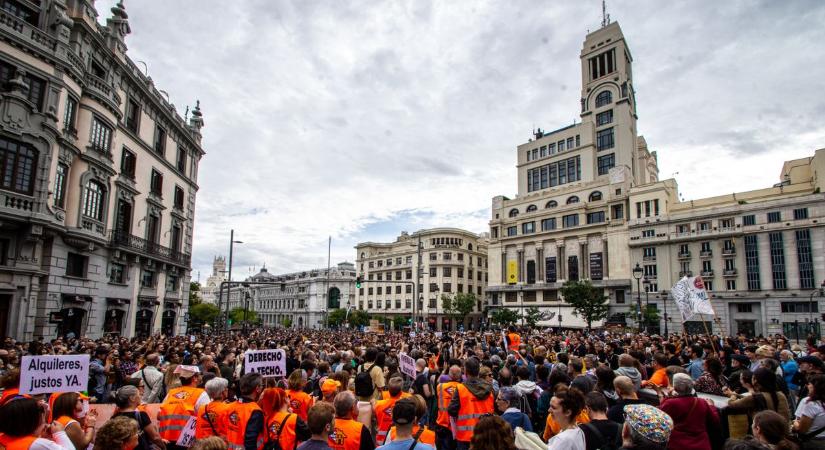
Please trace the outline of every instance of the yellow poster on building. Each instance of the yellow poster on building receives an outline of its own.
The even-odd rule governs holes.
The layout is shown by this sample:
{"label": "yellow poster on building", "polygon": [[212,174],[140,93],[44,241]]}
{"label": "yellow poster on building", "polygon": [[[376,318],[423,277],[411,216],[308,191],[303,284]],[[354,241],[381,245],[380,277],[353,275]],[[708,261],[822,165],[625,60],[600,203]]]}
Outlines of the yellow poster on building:
{"label": "yellow poster on building", "polygon": [[518,264],[516,260],[511,260],[507,262],[507,284],[516,284],[518,280]]}

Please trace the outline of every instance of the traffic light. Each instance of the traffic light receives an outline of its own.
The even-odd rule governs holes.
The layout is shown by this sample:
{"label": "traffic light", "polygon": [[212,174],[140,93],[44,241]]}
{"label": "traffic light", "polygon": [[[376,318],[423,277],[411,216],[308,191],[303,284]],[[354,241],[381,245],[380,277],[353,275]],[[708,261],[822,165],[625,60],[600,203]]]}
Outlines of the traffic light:
{"label": "traffic light", "polygon": [[363,277],[364,276],[357,276],[355,283],[355,287],[358,289],[360,289],[362,285]]}

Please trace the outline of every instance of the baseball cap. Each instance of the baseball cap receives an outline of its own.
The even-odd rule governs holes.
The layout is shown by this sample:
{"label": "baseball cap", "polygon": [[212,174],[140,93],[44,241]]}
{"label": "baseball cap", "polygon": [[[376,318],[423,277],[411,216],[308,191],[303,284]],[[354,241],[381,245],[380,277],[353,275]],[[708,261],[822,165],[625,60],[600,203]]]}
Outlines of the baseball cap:
{"label": "baseball cap", "polygon": [[392,412],[392,418],[394,424],[404,425],[412,423],[415,421],[415,402],[410,398],[405,398],[398,401],[394,406]]}
{"label": "baseball cap", "polygon": [[322,394],[329,394],[335,392],[342,385],[339,381],[328,378],[324,382],[321,387]]}

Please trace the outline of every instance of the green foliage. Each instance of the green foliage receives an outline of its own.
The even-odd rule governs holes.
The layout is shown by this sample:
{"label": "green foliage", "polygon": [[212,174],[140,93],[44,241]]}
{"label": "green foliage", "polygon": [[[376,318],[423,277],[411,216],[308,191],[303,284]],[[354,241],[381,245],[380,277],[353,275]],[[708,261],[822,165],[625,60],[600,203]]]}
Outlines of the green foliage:
{"label": "green foliage", "polygon": [[[233,324],[243,323],[245,310],[240,307],[236,307],[230,311],[230,319]],[[246,313],[246,320],[251,324],[259,324],[260,321],[256,312],[249,309]]]}
{"label": "green foliage", "polygon": [[517,312],[508,308],[499,308],[494,310],[490,315],[490,322],[501,325],[509,325],[514,323],[519,320],[519,316]]}
{"label": "green foliage", "polygon": [[369,325],[370,316],[365,311],[359,310],[354,310],[350,312],[348,320],[350,327],[356,327],[365,326]]}
{"label": "green foliage", "polygon": [[283,327],[288,328],[292,327],[293,322],[289,317],[285,317],[282,321],[281,323]]}
{"label": "green foliage", "polygon": [[523,317],[524,321],[527,325],[531,327],[535,327],[539,321],[545,320],[546,316],[546,313],[542,312],[536,307],[530,307],[525,310]]}
{"label": "green foliage", "polygon": [[649,305],[643,309],[643,313],[642,320],[647,324],[658,325],[660,320],[659,313],[657,309]]}
{"label": "green foliage", "polygon": [[455,293],[452,297],[446,293],[441,295],[442,304],[442,308],[445,313],[456,318],[461,317],[465,317],[472,313],[476,306],[477,300],[476,296],[472,293]]}
{"label": "green foliage", "polygon": [[201,297],[200,292],[201,288],[200,283],[196,282],[190,282],[189,299],[189,304],[190,310],[193,306],[201,304]]}
{"label": "green foliage", "polygon": [[607,298],[604,294],[603,289],[594,287],[589,280],[581,280],[579,281],[569,281],[564,284],[560,292],[565,302],[572,306],[575,314],[585,320],[589,330],[592,326],[592,322],[606,319],[608,314],[608,309]]}
{"label": "green foliage", "polygon": [[328,314],[327,321],[329,326],[333,327],[342,325],[344,322],[347,309],[338,308],[336,309],[331,309]]}
{"label": "green foliage", "polygon": [[199,303],[189,308],[190,320],[202,324],[213,323],[220,313],[219,308],[215,305],[208,303]]}

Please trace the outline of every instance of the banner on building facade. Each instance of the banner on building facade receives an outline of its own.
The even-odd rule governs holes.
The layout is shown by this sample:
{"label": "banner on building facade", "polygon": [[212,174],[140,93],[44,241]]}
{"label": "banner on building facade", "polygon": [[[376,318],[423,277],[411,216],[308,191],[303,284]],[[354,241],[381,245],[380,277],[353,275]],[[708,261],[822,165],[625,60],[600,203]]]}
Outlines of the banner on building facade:
{"label": "banner on building facade", "polygon": [[286,377],[286,358],[285,351],[280,349],[270,349],[268,350],[247,351],[245,358],[245,369],[247,373],[258,373],[265,377]]}
{"label": "banner on building facade", "polygon": [[518,281],[518,262],[515,260],[508,260],[507,263],[507,284],[516,284]]}
{"label": "banner on building facade", "polygon": [[579,274],[578,259],[577,255],[573,255],[568,257],[568,275],[567,279],[570,281],[575,281],[579,280]]}
{"label": "banner on building facade", "polygon": [[603,280],[603,252],[598,252],[596,253],[590,253],[589,257],[590,277],[591,280]]}
{"label": "banner on building facade", "polygon": [[683,323],[689,320],[696,314],[704,314],[715,315],[715,314],[705,289],[704,283],[701,277],[689,277],[685,276],[674,285],[671,290],[671,294],[680,312]]}
{"label": "banner on building facade", "polygon": [[35,394],[65,392],[80,392],[88,390],[89,370],[90,355],[53,355],[23,356],[21,360],[19,394]]}
{"label": "banner on building facade", "polygon": [[557,272],[556,257],[547,257],[545,260],[545,272],[546,282],[557,282]]}

